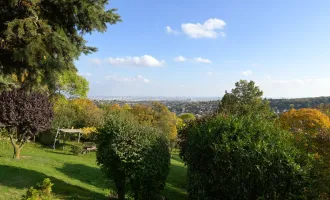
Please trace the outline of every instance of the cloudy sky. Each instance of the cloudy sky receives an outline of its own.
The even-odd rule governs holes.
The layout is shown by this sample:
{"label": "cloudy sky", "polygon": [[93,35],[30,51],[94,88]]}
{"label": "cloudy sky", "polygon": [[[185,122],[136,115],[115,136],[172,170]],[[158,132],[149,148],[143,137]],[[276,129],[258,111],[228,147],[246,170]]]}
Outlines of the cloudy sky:
{"label": "cloudy sky", "polygon": [[169,0],[165,1],[145,0],[138,1],[118,0],[112,0],[108,8],[119,8],[118,12],[122,16],[123,22],[109,27],[106,33],[96,33],[86,36],[89,45],[98,47],[99,52],[86,56],[82,56],[76,63],[79,73],[88,79],[90,83],[89,96],[185,96],[211,97],[222,96],[225,90],[230,90],[237,81],[241,79],[254,80],[264,92],[265,97],[291,97],[330,96],[330,0],[273,0],[269,1],[261,0]]}

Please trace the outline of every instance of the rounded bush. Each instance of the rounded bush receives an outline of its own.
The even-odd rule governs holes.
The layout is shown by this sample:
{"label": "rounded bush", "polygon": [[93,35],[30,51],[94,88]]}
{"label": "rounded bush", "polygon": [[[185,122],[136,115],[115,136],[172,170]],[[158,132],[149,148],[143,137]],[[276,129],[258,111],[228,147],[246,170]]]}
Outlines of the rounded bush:
{"label": "rounded bush", "polygon": [[182,157],[188,166],[188,187],[189,199],[193,200],[201,199],[205,200],[224,199],[298,199],[308,196],[311,189],[310,179],[312,166],[308,154],[301,152],[293,145],[290,134],[277,127],[271,122],[260,119],[253,119],[246,117],[234,117],[214,116],[216,117],[205,118],[193,123],[182,132],[180,145]]}
{"label": "rounded bush", "polygon": [[126,191],[131,193],[136,200],[143,199],[157,200],[161,191],[165,187],[165,183],[169,170],[170,159],[169,148],[169,143],[165,135],[157,129],[147,126],[138,124],[132,117],[127,114],[118,113],[108,115],[105,120],[103,127],[99,129],[98,142],[97,161],[106,177],[114,181],[117,189],[119,200],[124,199]]}

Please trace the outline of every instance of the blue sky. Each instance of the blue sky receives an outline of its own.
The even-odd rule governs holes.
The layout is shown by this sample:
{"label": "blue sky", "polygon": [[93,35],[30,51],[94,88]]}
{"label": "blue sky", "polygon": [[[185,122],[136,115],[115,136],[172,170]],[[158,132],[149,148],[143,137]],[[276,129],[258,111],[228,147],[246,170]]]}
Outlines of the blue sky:
{"label": "blue sky", "polygon": [[90,83],[89,96],[190,96],[207,97],[223,96],[225,90],[230,90],[239,79],[254,80],[264,92],[264,97],[295,97],[330,96],[330,0],[274,0],[270,1],[260,0],[206,0],[202,1],[192,0],[172,0],[162,1],[146,0],[138,1],[112,0],[108,8],[118,8],[118,12],[122,17],[123,22],[108,27],[107,33],[94,33],[85,37],[89,45],[98,47],[99,51],[87,56],[81,56],[76,63],[79,73],[87,78]]}

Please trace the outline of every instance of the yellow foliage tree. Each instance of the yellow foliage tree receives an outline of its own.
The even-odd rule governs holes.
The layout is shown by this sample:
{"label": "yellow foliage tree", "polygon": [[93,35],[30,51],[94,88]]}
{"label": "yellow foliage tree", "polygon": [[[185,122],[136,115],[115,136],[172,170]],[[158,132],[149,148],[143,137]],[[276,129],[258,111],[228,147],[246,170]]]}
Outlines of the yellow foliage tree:
{"label": "yellow foliage tree", "polygon": [[130,105],[126,104],[122,106],[122,109],[128,111],[132,109],[132,107]]}
{"label": "yellow foliage tree", "polygon": [[147,105],[137,104],[133,106],[130,110],[130,111],[139,122],[142,123],[146,124],[159,128],[163,133],[167,135],[168,139],[172,142],[176,141],[177,137],[177,118],[175,114],[175,113],[170,112],[166,106],[158,102],[154,102],[150,105]]}
{"label": "yellow foliage tree", "polygon": [[75,110],[77,116],[76,127],[80,128],[85,127],[96,127],[100,126],[102,122],[103,112],[103,111],[94,104],[91,100],[82,98],[80,99],[75,99],[71,101],[72,104]]}
{"label": "yellow foliage tree", "polygon": [[284,113],[280,116],[280,122],[283,128],[295,132],[302,132],[310,134],[314,136],[318,134],[323,133],[329,129],[330,127],[330,120],[328,116],[316,109],[305,108],[297,110],[293,109],[289,111]]}
{"label": "yellow foliage tree", "polygon": [[330,147],[329,142],[330,137],[329,136],[330,120],[328,116],[316,109],[304,108],[299,110],[291,109],[290,111],[283,113],[280,117],[280,123],[283,128],[291,131],[294,135],[298,144],[302,146],[305,149],[310,152],[314,152],[317,157],[321,154],[322,155],[330,158],[329,151]]}
{"label": "yellow foliage tree", "polygon": [[112,104],[108,104],[104,106],[104,110],[107,111],[114,112],[118,112],[122,110],[122,109],[119,104],[114,104],[110,105]]}

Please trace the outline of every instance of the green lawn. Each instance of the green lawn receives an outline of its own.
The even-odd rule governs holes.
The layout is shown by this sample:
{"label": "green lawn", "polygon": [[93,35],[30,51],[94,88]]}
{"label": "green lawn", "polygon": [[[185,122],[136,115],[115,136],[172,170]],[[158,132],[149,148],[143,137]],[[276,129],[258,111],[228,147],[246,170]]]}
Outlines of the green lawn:
{"label": "green lawn", "polygon": [[[22,157],[20,160],[12,160],[12,148],[8,141],[0,141],[0,200],[7,200],[20,199],[21,195],[24,194],[27,188],[33,186],[38,182],[41,182],[44,178],[49,177],[54,184],[53,191],[57,198],[62,199],[67,199],[84,200],[91,199],[95,200],[100,199],[107,199],[110,192],[114,193],[114,188],[112,184],[104,179],[103,175],[96,164],[95,152],[85,155],[75,156],[65,151],[58,150],[54,150],[34,144],[27,144],[23,149],[21,153]],[[185,191],[186,179],[186,168],[175,151],[172,156],[170,173],[165,187],[164,196],[170,200],[182,200],[187,199],[187,195]]]}

